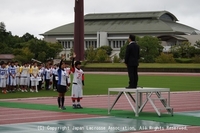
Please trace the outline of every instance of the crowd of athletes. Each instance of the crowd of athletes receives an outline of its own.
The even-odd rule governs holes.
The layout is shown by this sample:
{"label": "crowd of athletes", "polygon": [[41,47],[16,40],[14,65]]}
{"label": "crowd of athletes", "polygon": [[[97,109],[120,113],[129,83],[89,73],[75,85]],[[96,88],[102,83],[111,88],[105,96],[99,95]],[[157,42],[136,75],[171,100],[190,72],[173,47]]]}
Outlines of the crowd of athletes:
{"label": "crowd of athletes", "polygon": [[[43,89],[47,90],[51,90],[51,89],[55,91],[57,90],[57,84],[58,78],[57,76],[58,64],[53,64],[49,62],[44,65],[44,64],[36,62],[26,63],[24,63],[20,65],[17,61],[13,62],[7,62],[1,61],[0,64],[0,86],[2,93],[6,94],[7,93],[14,93],[18,91],[25,92],[37,92]],[[68,64],[65,69],[67,74],[70,75],[70,68]],[[69,87],[71,82],[70,80],[70,76],[68,76],[68,85]]]}

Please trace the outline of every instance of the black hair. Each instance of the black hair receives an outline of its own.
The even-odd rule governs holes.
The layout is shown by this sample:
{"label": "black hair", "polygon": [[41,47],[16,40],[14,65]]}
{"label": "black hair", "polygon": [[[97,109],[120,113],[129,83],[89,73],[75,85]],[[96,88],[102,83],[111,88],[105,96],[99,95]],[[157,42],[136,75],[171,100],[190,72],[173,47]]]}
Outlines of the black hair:
{"label": "black hair", "polygon": [[3,61],[1,61],[0,65],[2,65],[7,64]]}
{"label": "black hair", "polygon": [[131,41],[135,41],[135,35],[130,34],[129,37],[129,38]]}
{"label": "black hair", "polygon": [[75,64],[75,68],[77,65],[81,65],[81,62],[80,61],[76,61]]}

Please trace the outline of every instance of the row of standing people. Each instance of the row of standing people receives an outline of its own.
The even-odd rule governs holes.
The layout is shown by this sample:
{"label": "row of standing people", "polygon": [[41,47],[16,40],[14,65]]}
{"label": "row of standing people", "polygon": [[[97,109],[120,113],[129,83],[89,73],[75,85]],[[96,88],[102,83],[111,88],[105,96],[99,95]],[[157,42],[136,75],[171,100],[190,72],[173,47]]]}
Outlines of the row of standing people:
{"label": "row of standing people", "polygon": [[71,67],[70,69],[68,64],[62,60],[61,61],[59,65],[54,65],[52,68],[50,64],[47,64],[46,67],[45,67],[40,64],[34,63],[32,67],[29,63],[25,63],[21,66],[18,65],[18,63],[11,62],[11,64],[6,64],[6,63],[2,61],[1,63],[0,70],[0,87],[2,88],[2,92],[5,93],[8,91],[14,92],[18,89],[19,89],[23,92],[28,92],[28,88],[31,84],[30,91],[33,92],[38,92],[41,88],[43,82],[45,81],[45,89],[48,90],[52,79],[53,84],[53,88],[58,91],[58,99],[57,97],[58,107],[61,109],[67,109],[64,107],[65,95],[65,94],[68,90],[71,83],[70,74],[72,71],[73,75],[72,90],[71,92],[72,106],[74,109],[81,108],[80,101],[82,99],[83,95],[84,77],[84,73],[82,69],[81,68],[81,62],[79,61],[75,61],[76,54],[74,53],[72,58]]}
{"label": "row of standing people", "polygon": [[[50,90],[51,86],[52,82],[53,84],[53,88],[56,92],[57,88],[57,83],[58,79],[57,75],[58,65],[51,66],[53,65],[48,64],[44,67],[43,65],[35,63],[31,66],[30,64],[26,63],[25,63],[21,66],[16,62],[6,63],[2,61],[0,67],[0,89],[1,87],[3,93],[5,94],[8,92],[16,92],[16,90],[24,92],[28,92],[29,89],[31,93],[32,92],[37,92],[42,89],[42,85],[44,84],[46,90]],[[69,86],[71,81],[70,78],[70,71],[69,64],[68,66],[67,64],[65,69],[68,75],[68,84]]]}

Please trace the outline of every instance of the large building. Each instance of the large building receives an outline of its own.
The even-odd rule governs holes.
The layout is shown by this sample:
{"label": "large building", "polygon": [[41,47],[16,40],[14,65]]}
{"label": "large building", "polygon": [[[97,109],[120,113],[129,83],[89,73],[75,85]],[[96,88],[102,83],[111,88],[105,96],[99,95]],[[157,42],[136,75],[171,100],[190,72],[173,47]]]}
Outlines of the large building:
{"label": "large building", "polygon": [[[114,13],[92,14],[88,14],[84,16],[84,27],[85,33],[84,40],[84,45],[85,49],[89,48],[92,45],[95,49],[104,45],[109,45],[113,50],[112,55],[118,55],[120,48],[124,45],[128,38],[129,34],[134,34],[139,36],[143,36],[148,35],[155,36],[159,38],[163,41],[162,45],[165,47],[163,51],[168,51],[170,47],[182,41],[189,41],[193,43],[200,38],[200,31],[196,29],[186,25],[178,23],[178,19],[171,13],[167,11],[156,11],[152,12],[136,12]],[[70,50],[73,46],[74,40],[74,23],[68,23],[70,24],[63,25],[48,31],[43,34],[45,41],[51,42],[55,42],[59,41],[63,47],[63,51],[59,54],[66,54],[67,58],[69,58]]]}

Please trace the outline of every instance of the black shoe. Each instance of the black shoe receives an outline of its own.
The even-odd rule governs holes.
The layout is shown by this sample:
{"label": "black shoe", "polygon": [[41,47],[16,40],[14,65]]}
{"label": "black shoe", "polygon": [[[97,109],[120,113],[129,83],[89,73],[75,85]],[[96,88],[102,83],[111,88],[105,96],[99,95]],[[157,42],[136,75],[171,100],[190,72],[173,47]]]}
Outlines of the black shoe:
{"label": "black shoe", "polygon": [[128,89],[138,89],[136,87],[132,87],[129,86],[124,88]]}
{"label": "black shoe", "polygon": [[66,109],[64,106],[60,108],[63,110],[67,110]]}
{"label": "black shoe", "polygon": [[79,104],[77,104],[77,108],[80,109],[84,108]]}
{"label": "black shoe", "polygon": [[77,109],[77,106],[78,105],[74,104],[72,105],[73,109]]}

